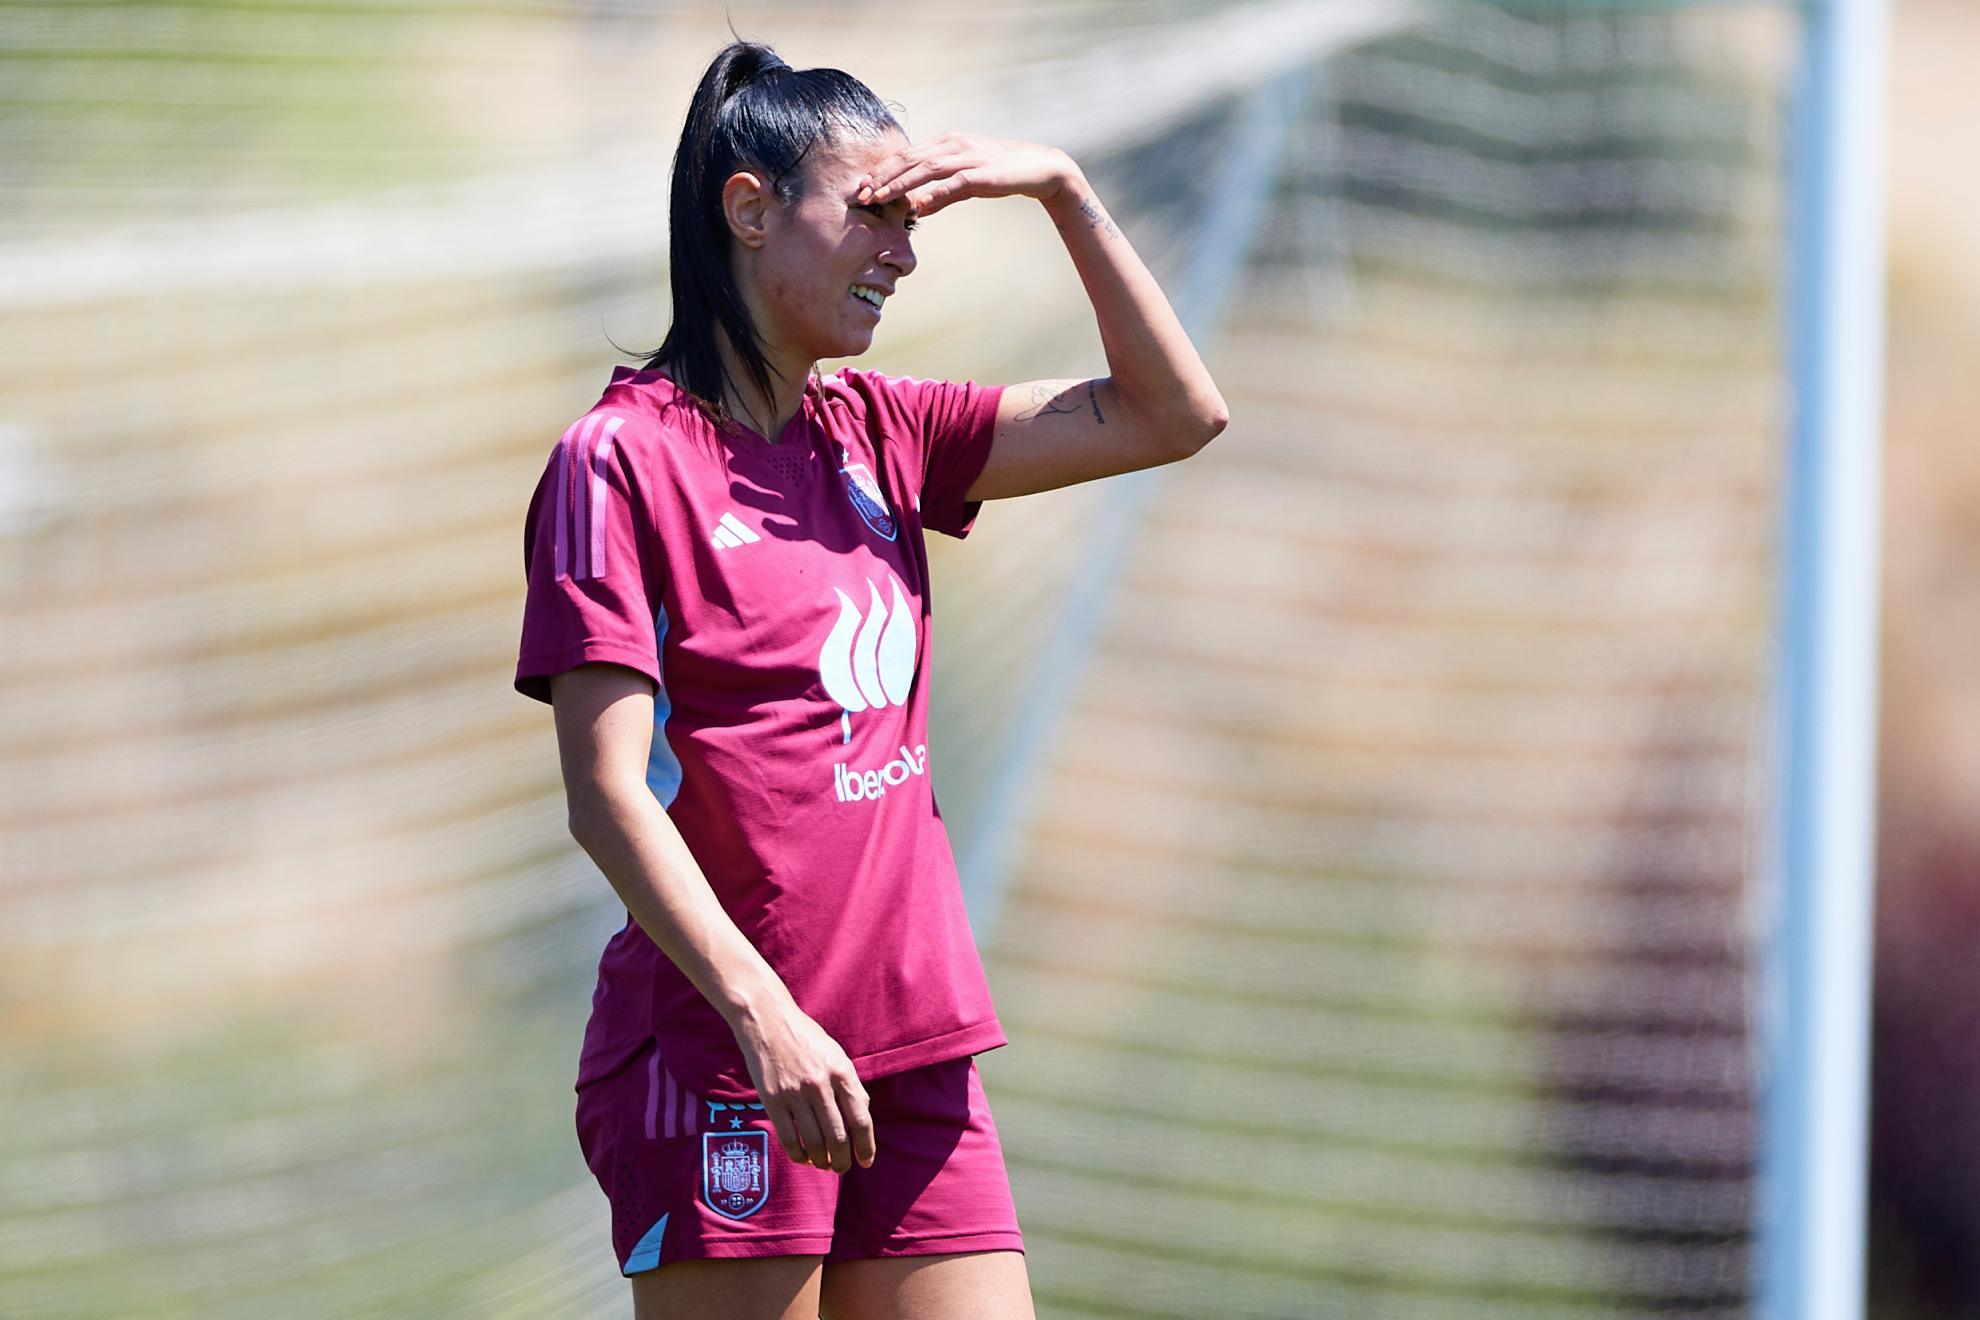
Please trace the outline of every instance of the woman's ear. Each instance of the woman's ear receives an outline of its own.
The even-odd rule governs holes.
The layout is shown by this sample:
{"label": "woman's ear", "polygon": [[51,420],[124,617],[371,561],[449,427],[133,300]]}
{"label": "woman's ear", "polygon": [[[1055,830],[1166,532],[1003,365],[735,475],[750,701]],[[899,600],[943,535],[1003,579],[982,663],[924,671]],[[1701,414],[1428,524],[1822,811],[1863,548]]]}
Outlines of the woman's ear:
{"label": "woman's ear", "polygon": [[758,176],[748,171],[737,171],[724,182],[721,197],[726,224],[737,241],[751,248],[760,247],[765,240],[765,224],[771,196]]}

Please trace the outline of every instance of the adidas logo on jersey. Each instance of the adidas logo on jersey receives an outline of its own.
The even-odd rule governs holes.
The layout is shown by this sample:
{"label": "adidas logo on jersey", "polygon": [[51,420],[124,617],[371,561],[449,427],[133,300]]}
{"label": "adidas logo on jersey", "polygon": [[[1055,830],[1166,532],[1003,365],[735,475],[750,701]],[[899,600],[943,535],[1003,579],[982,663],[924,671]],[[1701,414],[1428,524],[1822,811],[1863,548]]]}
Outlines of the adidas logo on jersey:
{"label": "adidas logo on jersey", "polygon": [[734,548],[743,544],[760,541],[761,537],[740,521],[733,512],[725,511],[714,530],[710,539],[717,548]]}

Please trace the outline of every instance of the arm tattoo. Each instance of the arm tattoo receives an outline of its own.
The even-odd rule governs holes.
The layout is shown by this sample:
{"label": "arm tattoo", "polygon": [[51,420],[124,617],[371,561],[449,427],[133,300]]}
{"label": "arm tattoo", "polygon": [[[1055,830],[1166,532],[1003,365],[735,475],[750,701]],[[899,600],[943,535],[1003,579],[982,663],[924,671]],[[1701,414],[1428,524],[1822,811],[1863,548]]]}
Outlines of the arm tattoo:
{"label": "arm tattoo", "polygon": [[1087,382],[1087,390],[1090,404],[1097,424],[1105,425],[1105,420],[1098,406],[1095,382],[1089,378]]}
{"label": "arm tattoo", "polygon": [[1038,385],[1033,387],[1033,404],[1017,414],[1014,420],[1024,421],[1043,415],[1077,412],[1077,404],[1069,399],[1070,390],[1057,394],[1048,386]]}
{"label": "arm tattoo", "polygon": [[1117,236],[1119,231],[1113,222],[1098,205],[1096,200],[1090,196],[1082,199],[1080,206],[1080,213],[1092,226],[1103,228],[1105,233],[1109,237]]}

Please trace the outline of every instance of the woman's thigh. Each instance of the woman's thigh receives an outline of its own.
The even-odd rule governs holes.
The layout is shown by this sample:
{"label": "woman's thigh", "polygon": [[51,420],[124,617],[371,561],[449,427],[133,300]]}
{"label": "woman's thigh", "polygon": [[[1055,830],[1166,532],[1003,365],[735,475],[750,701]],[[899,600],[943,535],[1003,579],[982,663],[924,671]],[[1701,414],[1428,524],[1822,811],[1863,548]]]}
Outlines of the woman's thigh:
{"label": "woman's thigh", "polygon": [[999,1250],[937,1255],[923,1255],[835,1261],[824,1267],[820,1295],[822,1320],[1035,1320],[1024,1254],[1019,1251]]}
{"label": "woman's thigh", "polygon": [[749,1258],[676,1260],[652,1270],[632,1275],[635,1320],[819,1320],[823,1255],[792,1255]]}

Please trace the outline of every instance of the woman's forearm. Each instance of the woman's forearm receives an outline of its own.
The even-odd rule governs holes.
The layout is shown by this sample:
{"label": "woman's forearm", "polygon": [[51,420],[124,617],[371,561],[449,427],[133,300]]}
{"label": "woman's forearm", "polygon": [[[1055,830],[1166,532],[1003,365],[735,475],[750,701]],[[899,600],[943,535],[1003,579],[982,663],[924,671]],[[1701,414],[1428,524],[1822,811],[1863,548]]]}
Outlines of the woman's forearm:
{"label": "woman's forearm", "polygon": [[1062,189],[1042,202],[1063,240],[1093,306],[1113,385],[1124,406],[1150,421],[1200,432],[1205,440],[1221,431],[1229,418],[1225,402],[1159,284],[1108,215],[1079,166],[1068,157]]}
{"label": "woman's forearm", "polygon": [[723,908],[671,818],[643,784],[618,790],[594,790],[572,815],[571,833],[602,871],[637,923],[734,1029],[743,1020],[791,1000],[788,989]]}

